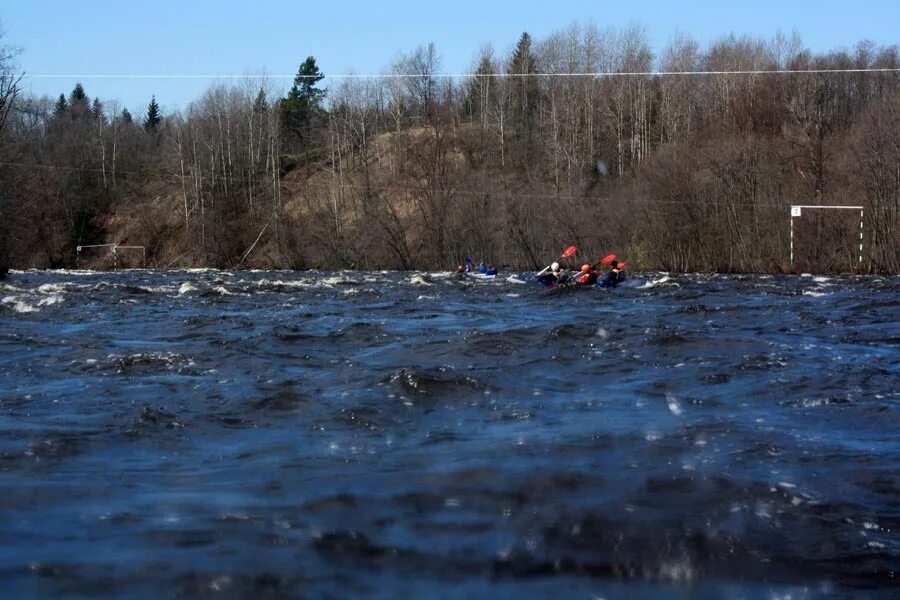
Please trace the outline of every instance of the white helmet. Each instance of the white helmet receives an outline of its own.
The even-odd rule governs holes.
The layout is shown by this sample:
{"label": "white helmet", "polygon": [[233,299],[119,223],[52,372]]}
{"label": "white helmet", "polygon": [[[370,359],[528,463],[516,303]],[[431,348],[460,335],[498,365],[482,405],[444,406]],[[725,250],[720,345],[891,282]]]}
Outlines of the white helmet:
{"label": "white helmet", "polygon": [[555,271],[558,270],[559,270],[560,266],[558,262],[554,262],[551,266],[551,270]]}

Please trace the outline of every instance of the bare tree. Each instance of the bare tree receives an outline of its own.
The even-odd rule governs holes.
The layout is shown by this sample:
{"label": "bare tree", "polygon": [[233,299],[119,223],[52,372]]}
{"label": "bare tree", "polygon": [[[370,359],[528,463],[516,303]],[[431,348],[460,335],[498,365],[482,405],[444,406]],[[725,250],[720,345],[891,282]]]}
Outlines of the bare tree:
{"label": "bare tree", "polygon": [[[17,72],[15,60],[21,51],[17,48],[0,43],[0,129],[1,133],[20,91],[19,87],[23,74]],[[0,42],[3,38],[3,32],[0,28]]]}

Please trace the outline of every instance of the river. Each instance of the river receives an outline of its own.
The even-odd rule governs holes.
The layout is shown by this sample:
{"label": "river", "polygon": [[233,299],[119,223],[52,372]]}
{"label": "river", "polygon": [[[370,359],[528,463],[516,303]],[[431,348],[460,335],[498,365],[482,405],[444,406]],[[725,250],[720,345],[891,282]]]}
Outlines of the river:
{"label": "river", "polygon": [[233,272],[205,270],[173,272],[14,271],[0,285],[0,582],[5,597],[215,597],[756,598],[896,598],[900,592],[900,277],[749,276],[642,274],[647,283],[631,289],[546,291],[533,284],[458,279],[448,273],[338,272]]}

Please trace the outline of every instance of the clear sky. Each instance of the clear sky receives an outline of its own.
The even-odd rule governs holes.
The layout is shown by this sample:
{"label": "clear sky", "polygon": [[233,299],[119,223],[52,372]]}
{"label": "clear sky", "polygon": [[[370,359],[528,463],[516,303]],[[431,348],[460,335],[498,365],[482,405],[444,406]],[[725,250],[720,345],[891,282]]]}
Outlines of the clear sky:
{"label": "clear sky", "polygon": [[[294,73],[302,59],[312,54],[325,74],[381,72],[401,53],[433,40],[442,59],[442,72],[466,71],[481,45],[490,41],[501,54],[510,49],[523,30],[539,39],[572,23],[592,22],[600,28],[644,24],[655,51],[661,49],[674,33],[687,33],[703,44],[731,33],[771,37],[776,31],[799,32],[806,46],[815,51],[849,48],[865,38],[884,45],[900,43],[900,0],[577,0],[445,0],[336,0],[312,2],[301,0],[152,0],[143,2],[115,0],[0,0],[0,18],[7,42],[22,48],[19,64],[30,75],[66,75],[57,79],[28,79],[27,91],[55,96],[71,91],[77,75]],[[81,79],[89,96],[117,100],[141,114],[153,92],[165,110],[177,109],[198,98],[211,80],[159,79]]]}

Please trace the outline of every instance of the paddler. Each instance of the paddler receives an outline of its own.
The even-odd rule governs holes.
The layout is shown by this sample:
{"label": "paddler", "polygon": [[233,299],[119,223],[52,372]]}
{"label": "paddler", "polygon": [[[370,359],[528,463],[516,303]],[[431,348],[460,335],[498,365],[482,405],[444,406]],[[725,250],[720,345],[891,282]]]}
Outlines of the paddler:
{"label": "paddler", "polygon": [[598,277],[598,273],[587,264],[582,265],[580,274],[576,280],[579,285],[593,285],[597,283]]}
{"label": "paddler", "polygon": [[601,287],[610,288],[615,288],[620,283],[625,280],[624,268],[624,264],[620,268],[618,261],[613,260],[610,265],[610,270],[605,277],[599,284]]}
{"label": "paddler", "polygon": [[567,278],[566,270],[557,262],[553,262],[550,268],[550,272],[540,276],[539,279],[544,285],[554,285],[564,283]]}

